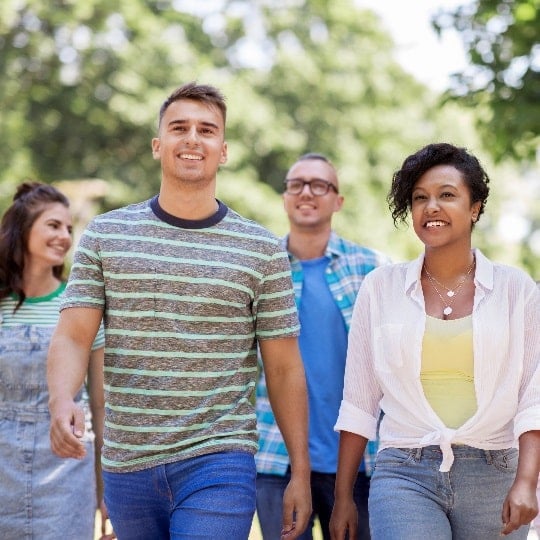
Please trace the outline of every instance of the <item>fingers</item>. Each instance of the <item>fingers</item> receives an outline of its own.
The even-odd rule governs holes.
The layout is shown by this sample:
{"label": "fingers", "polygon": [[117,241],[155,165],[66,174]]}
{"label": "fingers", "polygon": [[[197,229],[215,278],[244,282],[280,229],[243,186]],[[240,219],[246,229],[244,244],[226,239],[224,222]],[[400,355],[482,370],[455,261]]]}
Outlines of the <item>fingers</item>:
{"label": "fingers", "polygon": [[531,508],[525,505],[513,505],[506,501],[503,505],[502,517],[503,525],[501,532],[502,535],[507,535],[525,525],[531,522],[535,515]]}
{"label": "fingers", "polygon": [[72,402],[67,406],[59,407],[58,411],[51,411],[51,419],[50,438],[51,448],[54,453],[60,457],[82,459],[86,456],[86,450],[84,445],[80,439],[84,434],[84,412],[79,406]]}
{"label": "fingers", "polygon": [[285,492],[283,502],[283,514],[282,521],[283,525],[281,535],[281,540],[290,540],[298,538],[304,531],[308,525],[312,513],[311,502],[311,494],[309,482],[304,484],[300,483],[290,483]]}

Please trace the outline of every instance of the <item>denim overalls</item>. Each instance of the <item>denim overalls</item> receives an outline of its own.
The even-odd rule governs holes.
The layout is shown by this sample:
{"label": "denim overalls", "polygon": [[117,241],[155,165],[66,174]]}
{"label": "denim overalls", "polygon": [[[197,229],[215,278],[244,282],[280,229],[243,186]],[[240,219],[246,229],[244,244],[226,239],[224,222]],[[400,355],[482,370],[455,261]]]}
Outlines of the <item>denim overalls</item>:
{"label": "denim overalls", "polygon": [[[10,327],[2,326],[2,313],[0,310],[0,539],[5,540],[19,540],[26,539],[49,540],[61,538],[71,540],[92,540],[96,506],[93,434],[90,429],[85,436],[87,454],[83,461],[56,457],[50,449],[49,434],[50,419],[48,411],[48,394],[46,380],[46,358],[53,327],[28,325]],[[87,407],[87,430],[91,420]]]}

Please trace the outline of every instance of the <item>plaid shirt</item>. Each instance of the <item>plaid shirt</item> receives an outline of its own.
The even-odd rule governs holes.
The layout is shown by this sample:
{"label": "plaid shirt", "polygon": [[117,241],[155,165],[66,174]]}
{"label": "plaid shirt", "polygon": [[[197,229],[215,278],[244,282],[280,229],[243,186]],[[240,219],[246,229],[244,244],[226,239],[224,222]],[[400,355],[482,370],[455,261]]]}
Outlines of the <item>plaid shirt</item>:
{"label": "plaid shirt", "polygon": [[[325,276],[332,295],[342,314],[348,332],[357,293],[365,276],[376,267],[390,263],[390,259],[381,253],[358,245],[344,239],[332,231],[325,254],[330,260]],[[259,434],[259,451],[255,457],[258,472],[284,476],[289,465],[289,461],[284,441],[278,428],[269,402],[264,374],[262,370],[256,391],[256,401],[257,423]],[[296,302],[299,307],[303,282],[302,262],[289,253]],[[377,441],[369,441],[364,456],[366,475],[371,474],[378,447]],[[284,247],[287,246],[288,236],[283,239]]]}

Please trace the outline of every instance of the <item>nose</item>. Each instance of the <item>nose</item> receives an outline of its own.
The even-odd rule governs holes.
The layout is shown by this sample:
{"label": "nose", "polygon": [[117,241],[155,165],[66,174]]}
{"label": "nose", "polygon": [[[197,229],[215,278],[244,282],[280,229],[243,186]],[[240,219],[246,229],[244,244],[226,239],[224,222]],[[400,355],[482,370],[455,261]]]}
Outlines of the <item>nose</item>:
{"label": "nose", "polygon": [[299,195],[303,195],[306,193],[311,196],[312,195],[311,186],[308,182],[305,182],[302,187],[302,189]]}
{"label": "nose", "polygon": [[197,131],[196,126],[192,126],[186,133],[186,140],[191,143],[195,144],[198,143],[199,138],[198,135]]}
{"label": "nose", "polygon": [[60,227],[58,230],[58,234],[62,240],[71,242],[72,240],[72,236],[71,229],[67,227]]}
{"label": "nose", "polygon": [[429,197],[427,201],[426,200],[425,211],[427,213],[433,213],[438,211],[439,209],[439,205],[436,197]]}

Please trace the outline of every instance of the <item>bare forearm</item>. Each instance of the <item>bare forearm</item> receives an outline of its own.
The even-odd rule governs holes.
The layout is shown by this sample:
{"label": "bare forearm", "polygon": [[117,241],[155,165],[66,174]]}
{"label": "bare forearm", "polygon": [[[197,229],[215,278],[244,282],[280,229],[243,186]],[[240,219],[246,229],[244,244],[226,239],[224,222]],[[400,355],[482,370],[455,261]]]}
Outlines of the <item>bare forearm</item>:
{"label": "bare forearm", "polygon": [[298,471],[309,475],[310,469],[308,451],[308,417],[307,394],[304,370],[296,337],[263,341],[260,346],[264,367],[269,399],[274,414],[287,448],[293,474]]}
{"label": "bare forearm", "polygon": [[71,308],[61,312],[58,324],[52,337],[47,360],[47,381],[49,389],[50,400],[73,398],[81,387],[88,371],[92,344],[100,324],[102,314],[99,310],[84,308]]}
{"label": "bare forearm", "polygon": [[336,478],[335,491],[336,498],[344,496],[348,497],[352,497],[353,489],[356,479],[359,467],[368,441],[365,437],[346,431],[340,431],[340,437],[338,459],[338,466]]}
{"label": "bare forearm", "polygon": [[304,372],[301,364],[299,369],[291,370],[281,376],[267,382],[269,397],[274,414],[287,448],[292,471],[301,471],[308,472],[310,468],[307,458],[308,454],[308,418],[307,393]]}
{"label": "bare forearm", "polygon": [[519,439],[519,455],[518,466],[516,474],[516,481],[526,483],[535,489],[537,484],[540,467],[540,429],[523,433]]}
{"label": "bare forearm", "polygon": [[78,345],[69,338],[62,336],[53,336],[49,350],[47,362],[47,380],[49,391],[49,398],[51,402],[60,399],[73,398],[79,390],[84,382],[88,367],[88,351]]}

